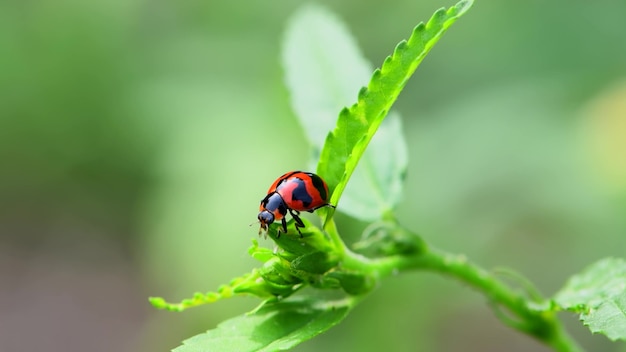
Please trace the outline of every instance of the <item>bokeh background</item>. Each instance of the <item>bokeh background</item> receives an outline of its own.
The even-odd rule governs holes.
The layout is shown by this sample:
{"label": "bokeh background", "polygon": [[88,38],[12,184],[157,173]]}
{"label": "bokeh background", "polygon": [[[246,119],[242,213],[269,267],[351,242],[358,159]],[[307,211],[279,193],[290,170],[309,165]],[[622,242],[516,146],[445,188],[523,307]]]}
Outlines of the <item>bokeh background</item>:
{"label": "bokeh background", "polygon": [[[268,2],[111,0],[107,1],[52,0],[7,0],[0,2],[0,351],[168,351],[186,338],[214,327],[222,320],[252,309],[259,301],[253,298],[237,298],[182,313],[157,312],[147,304],[147,296],[160,295],[176,301],[196,291],[209,291],[258,265],[245,253],[258,229],[247,226],[255,220],[258,202],[276,176],[291,169],[306,168],[309,150],[290,106],[280,61],[280,47],[287,19],[302,3],[282,0]],[[548,294],[555,293],[567,277],[600,258],[626,254],[626,3],[620,0],[478,1],[472,10],[450,29],[409,82],[396,107],[403,117],[411,157],[404,199],[398,209],[399,220],[438,247],[466,254],[484,267],[515,267]],[[389,278],[338,327],[297,347],[296,351],[548,351],[545,347],[497,322],[482,296],[452,280],[421,272]],[[453,5],[453,1],[324,1],[320,1],[346,21],[369,59],[377,66],[419,21],[427,19],[438,7]],[[604,336],[592,336],[570,314],[562,314],[569,330],[590,351],[626,351],[625,343],[610,343]],[[339,226],[347,241],[355,241],[365,225],[340,215]]]}

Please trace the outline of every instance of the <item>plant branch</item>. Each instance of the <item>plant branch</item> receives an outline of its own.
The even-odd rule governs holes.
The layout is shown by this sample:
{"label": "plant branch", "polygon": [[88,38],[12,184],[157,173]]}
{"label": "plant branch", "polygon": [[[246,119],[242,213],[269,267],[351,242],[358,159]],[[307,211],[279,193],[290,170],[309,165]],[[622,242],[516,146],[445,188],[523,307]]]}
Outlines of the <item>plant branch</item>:
{"label": "plant branch", "polygon": [[415,269],[432,270],[457,279],[471,286],[485,295],[496,309],[497,315],[505,324],[534,337],[559,352],[580,352],[584,350],[567,334],[553,310],[543,310],[532,307],[541,305],[535,304],[531,307],[530,301],[526,296],[508,286],[490,272],[469,261],[465,256],[445,252],[433,249],[411,256],[394,256],[373,260],[367,264],[375,269],[380,277],[384,277],[400,270]]}

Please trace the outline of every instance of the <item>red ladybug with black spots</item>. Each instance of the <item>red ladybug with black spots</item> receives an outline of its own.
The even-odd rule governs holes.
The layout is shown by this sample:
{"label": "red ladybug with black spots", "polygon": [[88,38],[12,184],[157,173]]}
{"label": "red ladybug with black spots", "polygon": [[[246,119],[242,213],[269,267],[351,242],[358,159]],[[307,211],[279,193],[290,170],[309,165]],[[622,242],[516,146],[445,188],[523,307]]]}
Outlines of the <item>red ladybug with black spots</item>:
{"label": "red ladybug with black spots", "polygon": [[282,226],[278,231],[277,238],[280,237],[281,232],[286,233],[288,228],[285,217],[288,211],[295,221],[295,227],[302,238],[301,228],[306,227],[299,216],[301,211],[312,212],[324,206],[335,207],[328,203],[329,197],[327,185],[323,179],[314,173],[299,171],[293,171],[280,176],[270,187],[267,194],[260,204],[260,211],[258,215],[258,219],[260,223],[259,235],[264,231],[268,231],[268,226],[275,221],[281,221]]}

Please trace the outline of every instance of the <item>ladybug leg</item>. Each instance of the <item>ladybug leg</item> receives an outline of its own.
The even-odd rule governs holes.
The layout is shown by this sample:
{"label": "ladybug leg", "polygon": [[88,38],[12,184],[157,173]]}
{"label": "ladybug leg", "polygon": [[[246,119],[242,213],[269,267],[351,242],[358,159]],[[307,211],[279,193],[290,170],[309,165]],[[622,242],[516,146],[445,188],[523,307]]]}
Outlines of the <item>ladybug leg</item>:
{"label": "ladybug leg", "polygon": [[300,217],[299,216],[300,212],[295,210],[289,209],[289,211],[295,222],[295,227],[301,238],[303,238],[303,236],[300,230],[300,228],[304,228],[305,226]]}
{"label": "ladybug leg", "polygon": [[277,234],[277,239],[280,238],[281,233],[281,229],[282,229],[282,233],[287,233],[287,225],[285,217],[283,217],[281,221],[281,228],[278,229]]}
{"label": "ladybug leg", "polygon": [[329,203],[325,204],[324,204],[313,209],[307,211],[311,213],[318,209],[322,208],[323,207],[329,207],[336,208],[335,206]]}

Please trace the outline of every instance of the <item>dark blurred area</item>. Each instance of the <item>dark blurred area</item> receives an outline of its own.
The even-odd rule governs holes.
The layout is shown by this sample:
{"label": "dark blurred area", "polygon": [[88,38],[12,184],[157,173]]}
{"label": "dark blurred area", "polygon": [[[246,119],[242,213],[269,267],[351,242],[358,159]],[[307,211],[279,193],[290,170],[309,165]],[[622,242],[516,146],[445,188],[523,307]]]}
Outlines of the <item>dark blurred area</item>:
{"label": "dark blurred area", "polygon": [[[165,351],[227,318],[251,310],[259,300],[240,297],[182,313],[154,311],[146,298],[155,295],[178,301],[196,291],[210,291],[259,265],[247,255],[259,200],[278,174],[306,166],[309,150],[290,107],[279,59],[285,21],[301,3],[286,1],[240,3],[221,1],[146,1],[11,0],[0,2],[0,351]],[[560,288],[569,276],[602,257],[626,255],[626,3],[617,0],[504,2],[477,0],[473,9],[454,25],[420,67],[396,104],[404,120],[411,160],[404,200],[397,212],[401,221],[435,246],[464,254],[485,267],[505,266],[521,271],[548,296]],[[456,282],[430,274],[412,273],[389,279],[339,326],[295,349],[299,351],[339,350],[378,351],[549,351],[545,347],[497,322],[483,297]],[[321,1],[345,20],[370,60],[377,66],[420,20],[425,20],[437,9],[453,1],[364,1]],[[593,336],[570,315],[562,314],[569,330],[588,351],[626,351],[625,343],[610,343],[604,336]],[[349,242],[356,240],[363,225],[342,215],[338,226]]]}

